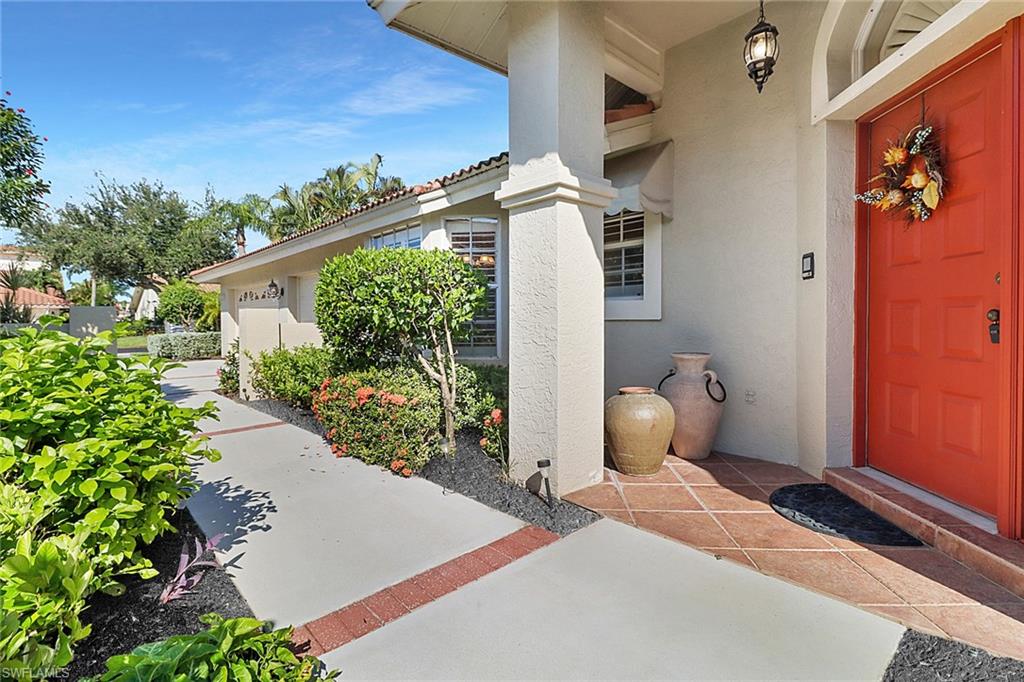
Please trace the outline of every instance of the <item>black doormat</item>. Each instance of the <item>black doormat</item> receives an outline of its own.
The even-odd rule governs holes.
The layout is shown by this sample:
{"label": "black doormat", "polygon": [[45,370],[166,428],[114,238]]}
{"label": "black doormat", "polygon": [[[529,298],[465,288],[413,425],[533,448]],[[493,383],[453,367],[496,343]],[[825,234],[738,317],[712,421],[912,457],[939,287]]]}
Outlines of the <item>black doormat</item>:
{"label": "black doormat", "polygon": [[823,483],[789,485],[776,489],[771,495],[769,501],[775,511],[791,521],[814,531],[860,543],[893,546],[922,546],[922,542],[831,486]]}

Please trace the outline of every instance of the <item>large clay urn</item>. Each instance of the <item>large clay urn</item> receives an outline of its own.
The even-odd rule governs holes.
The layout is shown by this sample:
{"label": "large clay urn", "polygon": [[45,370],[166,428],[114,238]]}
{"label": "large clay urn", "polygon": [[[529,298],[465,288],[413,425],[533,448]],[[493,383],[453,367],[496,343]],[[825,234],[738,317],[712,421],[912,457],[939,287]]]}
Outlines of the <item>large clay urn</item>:
{"label": "large clay urn", "polygon": [[707,353],[678,352],[672,354],[675,372],[664,379],[658,389],[671,404],[675,413],[675,429],[671,440],[675,454],[682,459],[704,459],[710,454],[724,407],[726,393],[715,372],[706,368],[712,356]]}
{"label": "large clay urn", "polygon": [[619,389],[619,394],[608,399],[605,404],[604,419],[608,447],[617,471],[634,476],[650,476],[658,473],[666,456],[675,425],[675,418],[672,406],[651,387],[624,387]]}

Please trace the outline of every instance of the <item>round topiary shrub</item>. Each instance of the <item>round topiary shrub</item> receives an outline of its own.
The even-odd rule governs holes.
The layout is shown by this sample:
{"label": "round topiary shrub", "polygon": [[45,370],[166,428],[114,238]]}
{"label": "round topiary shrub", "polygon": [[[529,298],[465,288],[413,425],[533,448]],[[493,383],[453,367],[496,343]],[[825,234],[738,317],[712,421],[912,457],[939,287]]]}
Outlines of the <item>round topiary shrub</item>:
{"label": "round topiary shrub", "polygon": [[196,321],[202,316],[204,308],[204,300],[203,293],[196,284],[183,280],[179,280],[167,284],[160,293],[158,305],[155,312],[158,318],[170,323],[183,325],[190,329],[194,328]]}

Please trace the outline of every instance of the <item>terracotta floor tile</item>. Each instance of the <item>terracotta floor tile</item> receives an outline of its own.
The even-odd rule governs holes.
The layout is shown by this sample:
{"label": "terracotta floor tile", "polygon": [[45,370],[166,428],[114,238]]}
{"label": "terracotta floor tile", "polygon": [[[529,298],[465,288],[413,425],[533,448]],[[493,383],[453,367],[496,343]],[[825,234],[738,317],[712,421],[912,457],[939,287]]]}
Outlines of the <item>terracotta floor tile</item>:
{"label": "terracotta floor tile", "polygon": [[718,558],[727,559],[734,562],[755,570],[757,568],[743,550],[723,548],[716,548],[712,549],[702,550]]}
{"label": "terracotta floor tile", "polygon": [[729,464],[722,463],[710,464],[696,466],[689,464],[671,465],[674,470],[688,485],[718,485],[751,484],[750,480]]}
{"label": "terracotta floor tile", "polygon": [[756,464],[765,463],[766,460],[718,452],[712,452],[709,459],[721,461],[736,464]]}
{"label": "terracotta floor tile", "polygon": [[872,605],[863,607],[864,609],[895,621],[903,625],[926,633],[943,637],[948,636],[939,627],[914,607],[910,606],[884,605]]}
{"label": "terracotta floor tile", "polygon": [[621,510],[625,509],[625,505],[616,487],[612,484],[602,483],[582,489],[565,496],[566,500],[583,507],[595,510],[603,510],[608,509]]}
{"label": "terracotta floor tile", "polygon": [[641,476],[630,476],[617,471],[613,474],[621,484],[653,484],[657,483],[670,484],[678,484],[679,480],[671,470],[668,465],[663,465],[655,475],[643,477]]}
{"label": "terracotta floor tile", "polygon": [[684,485],[678,483],[674,485],[629,485],[623,486],[623,494],[629,509],[635,511],[639,510],[658,511],[695,511],[703,509]]}
{"label": "terracotta floor tile", "polygon": [[473,555],[478,558],[490,567],[495,570],[511,563],[512,558],[490,546],[484,546],[474,550]]}
{"label": "terracotta floor tile", "polygon": [[899,549],[890,549],[865,552],[850,552],[849,557],[910,604],[966,604],[996,602],[1019,602],[1024,607],[1024,601],[951,558],[935,550]]}
{"label": "terracotta floor tile", "polygon": [[707,512],[656,512],[634,511],[637,526],[697,547],[714,547],[735,548],[736,544],[730,538]]}
{"label": "terracotta floor tile", "polygon": [[735,467],[744,475],[757,484],[764,483],[819,483],[819,480],[794,466],[768,462],[754,463],[734,463]]}
{"label": "terracotta floor tile", "polygon": [[772,511],[760,513],[756,512],[715,512],[714,515],[741,548],[775,549],[835,549],[821,535],[789,521]]}
{"label": "terracotta floor tile", "polygon": [[692,492],[710,511],[771,511],[768,501],[768,496],[758,487],[754,485],[731,485],[727,486],[696,486],[692,488]]}
{"label": "terracotta floor tile", "polygon": [[712,453],[709,457],[698,460],[680,458],[671,452],[666,456],[665,463],[668,464],[688,464],[699,465],[707,463],[711,463],[722,464],[724,461]]}
{"label": "terracotta floor tile", "polygon": [[434,599],[439,598],[457,589],[459,585],[455,583],[443,574],[439,569],[435,567],[416,576],[410,579],[429,594]]}
{"label": "terracotta floor tile", "polygon": [[868,603],[872,604],[905,605],[899,597],[838,552],[747,550],[748,554],[761,571],[783,578],[795,583],[839,598],[855,604]]}
{"label": "terracotta floor tile", "polygon": [[965,523],[962,519],[936,508],[909,495],[901,493],[883,493],[882,497],[931,522],[941,525],[961,525]]}
{"label": "terracotta floor tile", "polygon": [[952,637],[986,649],[998,655],[1024,658],[1024,609],[1012,607],[991,608],[983,605],[956,605],[954,606],[922,606],[918,608],[925,616],[935,623]]}
{"label": "terracotta floor tile", "polygon": [[634,525],[632,517],[628,511],[610,510],[605,510],[601,512],[604,516],[630,525]]}

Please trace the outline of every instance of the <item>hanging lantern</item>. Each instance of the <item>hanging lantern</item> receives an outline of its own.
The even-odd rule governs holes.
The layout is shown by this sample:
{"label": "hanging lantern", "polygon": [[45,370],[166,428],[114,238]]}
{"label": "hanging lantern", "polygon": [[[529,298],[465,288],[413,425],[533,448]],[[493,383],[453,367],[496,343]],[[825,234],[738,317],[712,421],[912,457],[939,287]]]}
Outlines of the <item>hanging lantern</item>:
{"label": "hanging lantern", "polygon": [[758,23],[745,35],[744,59],[748,72],[749,77],[753,80],[760,94],[764,84],[772,73],[778,57],[778,29],[766,21],[764,15],[764,1],[760,0],[760,13]]}

